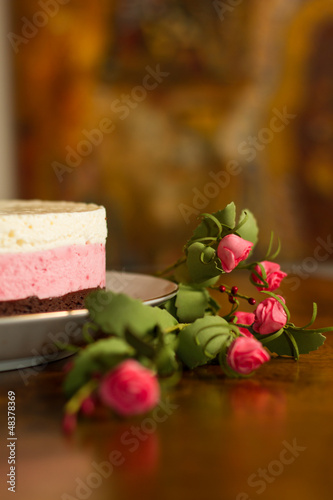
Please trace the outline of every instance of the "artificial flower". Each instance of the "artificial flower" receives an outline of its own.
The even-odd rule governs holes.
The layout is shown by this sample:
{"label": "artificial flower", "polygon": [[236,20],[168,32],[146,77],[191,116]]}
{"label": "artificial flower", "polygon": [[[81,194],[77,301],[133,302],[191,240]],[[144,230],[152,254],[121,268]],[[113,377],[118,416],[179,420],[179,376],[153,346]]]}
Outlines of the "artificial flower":
{"label": "artificial flower", "polygon": [[[248,312],[237,311],[233,314],[236,318],[236,325],[240,324],[245,325],[251,326],[253,323],[255,319],[255,317],[254,313]],[[244,335],[248,337],[252,337],[252,335],[248,329],[244,327],[238,327],[240,332]]]}
{"label": "artificial flower", "polygon": [[[263,267],[266,273],[266,279],[265,281],[269,284],[266,288],[258,286],[257,289],[262,290],[273,291],[280,287],[281,282],[288,274],[280,270],[280,265],[274,262],[266,261],[259,262]],[[255,283],[263,284],[263,281],[259,279],[257,275],[253,273],[252,278]],[[260,266],[256,265],[253,269],[262,277],[262,270]]]}
{"label": "artificial flower", "polygon": [[227,362],[230,368],[241,375],[248,375],[260,367],[264,363],[270,360],[270,356],[269,354],[259,341],[254,338],[244,337],[237,337],[230,346],[227,355]]}
{"label": "artificial flower", "polygon": [[[287,322],[287,315],[283,306],[277,299],[273,297],[269,297],[260,303],[257,307],[254,313],[255,315],[255,320],[253,326],[253,330],[258,333],[264,335],[269,334],[275,332],[279,330],[285,326]],[[283,302],[285,302],[284,297],[278,296]]]}
{"label": "artificial flower", "polygon": [[127,416],[144,413],[155,407],[159,400],[160,396],[159,384],[155,375],[152,371],[146,368],[134,359],[128,359],[120,364],[105,375],[101,381],[99,389],[99,395],[102,402],[122,416]]}
{"label": "artificial flower", "polygon": [[245,260],[248,256],[254,244],[234,234],[230,234],[223,237],[219,243],[217,249],[217,255],[221,262],[223,271],[229,273],[241,262]]}

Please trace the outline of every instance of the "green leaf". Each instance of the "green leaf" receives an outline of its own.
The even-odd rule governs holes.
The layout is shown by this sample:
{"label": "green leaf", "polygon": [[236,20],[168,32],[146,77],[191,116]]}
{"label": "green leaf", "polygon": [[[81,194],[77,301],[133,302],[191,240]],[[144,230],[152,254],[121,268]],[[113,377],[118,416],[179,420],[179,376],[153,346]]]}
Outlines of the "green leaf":
{"label": "green leaf", "polygon": [[108,291],[97,291],[91,293],[86,300],[86,304],[92,319],[101,329],[104,333],[116,335],[120,337],[124,336],[127,329],[139,336],[143,336],[148,332],[156,327],[166,329],[176,325],[177,321],[167,310],[156,307],[152,307],[144,304],[140,301],[132,298],[124,294],[118,294]]}
{"label": "green leaf", "polygon": [[191,245],[188,249],[187,264],[188,268],[192,281],[196,283],[205,282],[223,273],[223,271],[221,267],[221,263],[216,254],[215,250],[211,247],[206,247],[203,243],[196,242]]}
{"label": "green leaf", "polygon": [[[193,287],[197,287],[200,288],[214,286],[218,280],[220,276],[216,276],[198,284],[194,282],[191,278],[189,271],[188,266],[186,262],[185,262],[177,268],[173,274],[173,280],[177,282],[177,283],[188,284]],[[166,309],[172,314],[173,314],[172,310]]]}
{"label": "green leaf", "polygon": [[176,358],[176,351],[178,344],[178,336],[173,333],[165,333],[161,330],[157,332],[157,337],[155,342],[156,348],[156,352],[153,360],[157,371],[159,376],[168,376],[172,375],[175,371],[179,370],[179,364]]}
{"label": "green leaf", "polygon": [[208,313],[216,315],[221,308],[220,304],[214,299],[210,296],[209,301],[209,306],[207,311],[205,312]]}
{"label": "green leaf", "polygon": [[88,382],[94,373],[105,373],[127,358],[133,356],[136,351],[121,338],[111,337],[113,338],[103,339],[99,340],[80,351],[74,361],[74,366],[68,374],[64,383],[64,388],[65,392],[69,397],[73,394],[82,386]]}
{"label": "green leaf", "polygon": [[206,316],[197,320],[179,332],[179,341],[177,354],[181,361],[187,365],[191,369],[197,366],[205,364],[217,356],[224,344],[229,339],[232,334],[232,325],[230,325],[222,318],[218,316]]}
{"label": "green leaf", "polygon": [[175,351],[178,344],[178,339],[176,335],[172,333],[165,334],[162,330],[157,330],[155,333],[155,337],[148,335],[142,339],[138,337],[128,330],[126,332],[126,339],[131,346],[136,350],[136,356],[139,361],[144,364],[146,360],[141,358],[147,358],[151,360],[159,376],[168,376],[174,373],[178,368]]}
{"label": "green leaf", "polygon": [[210,296],[208,292],[205,288],[194,288],[188,285],[184,285],[180,284],[178,293],[176,299],[175,305],[177,310],[177,316],[180,322],[184,323],[188,323],[192,322],[196,319],[204,316],[207,308],[209,304]]}
{"label": "green leaf", "polygon": [[256,244],[258,240],[258,227],[257,222],[251,211],[247,210],[243,210],[240,216],[240,222],[247,214],[247,219],[245,223],[237,230],[237,234],[244,239],[253,243],[253,249]]}
{"label": "green leaf", "polygon": [[[216,225],[212,220],[208,218],[204,218],[197,227],[194,231],[191,238],[188,242],[186,246],[188,246],[194,242],[203,238],[210,237],[216,237],[218,234],[218,229]],[[232,228],[235,226],[236,214],[236,208],[233,202],[226,206],[223,210],[220,210],[212,214],[219,222],[222,225]]]}
{"label": "green leaf", "polygon": [[159,377],[160,376],[168,376],[172,374],[179,369],[179,365],[177,360],[175,351],[174,346],[170,345],[166,345],[160,349],[157,354],[154,360]]}
{"label": "green leaf", "polygon": [[155,349],[153,345],[153,339],[149,334],[144,337],[139,337],[132,332],[128,329],[126,329],[124,336],[129,345],[133,347],[136,351],[137,355],[146,357],[152,359],[155,354]]}
{"label": "green leaf", "polygon": [[[292,335],[298,347],[299,354],[307,354],[312,351],[318,349],[325,341],[325,336],[317,332],[310,332],[306,330],[302,330],[288,326],[285,330]],[[281,356],[285,355],[288,356],[295,357],[295,350],[287,334],[284,331],[280,336],[268,343],[264,343],[271,352]],[[264,341],[266,336],[262,336],[256,333],[256,337],[260,342],[261,338]]]}
{"label": "green leaf", "polygon": [[175,318],[177,319],[177,309],[175,304],[176,300],[176,296],[163,303],[160,307],[159,305],[160,308],[164,309]]}
{"label": "green leaf", "polygon": [[191,279],[186,261],[185,261],[175,269],[173,275],[173,279],[178,283],[188,283],[192,280]]}
{"label": "green leaf", "polygon": [[224,209],[217,212],[213,214],[220,222],[222,224],[231,228],[234,228],[236,219],[236,207],[234,203],[234,202],[229,203]]}

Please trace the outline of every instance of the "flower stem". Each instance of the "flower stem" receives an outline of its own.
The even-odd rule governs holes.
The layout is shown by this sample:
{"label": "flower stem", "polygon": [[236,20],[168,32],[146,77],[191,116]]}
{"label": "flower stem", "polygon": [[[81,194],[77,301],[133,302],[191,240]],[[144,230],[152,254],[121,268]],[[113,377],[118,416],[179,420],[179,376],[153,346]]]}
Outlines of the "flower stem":
{"label": "flower stem", "polygon": [[190,323],[180,323],[176,325],[168,328],[163,331],[166,333],[171,333],[178,330],[180,331],[190,325]]}
{"label": "flower stem", "polygon": [[97,388],[98,384],[97,380],[92,379],[79,389],[72,397],[67,403],[65,407],[66,413],[72,414],[77,413],[80,409],[82,402]]}
{"label": "flower stem", "polygon": [[178,267],[182,264],[186,262],[186,258],[187,257],[183,256],[180,258],[173,264],[160,271],[155,272],[154,275],[157,276],[163,276],[168,274],[172,271]]}
{"label": "flower stem", "polygon": [[242,299],[249,300],[250,297],[247,296],[237,292],[238,293],[232,293],[232,288],[227,285],[221,284],[223,285],[217,286],[210,286],[209,288],[212,290],[221,291],[221,286],[224,286],[226,294],[231,295],[236,298],[240,298]]}

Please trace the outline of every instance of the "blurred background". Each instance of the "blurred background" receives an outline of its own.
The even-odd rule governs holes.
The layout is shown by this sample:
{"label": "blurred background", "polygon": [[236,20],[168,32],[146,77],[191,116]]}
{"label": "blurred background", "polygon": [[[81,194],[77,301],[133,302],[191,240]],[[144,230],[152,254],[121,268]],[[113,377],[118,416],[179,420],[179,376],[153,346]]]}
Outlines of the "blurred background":
{"label": "blurred background", "polygon": [[333,179],[333,1],[329,0],[14,0],[1,2],[1,159],[1,197],[75,200],[102,204],[107,208],[109,235],[107,256],[108,268],[150,270],[167,265],[177,258],[200,213],[220,209],[234,199],[239,208],[250,208],[257,217],[261,232],[259,251],[266,252],[271,229],[283,239],[280,261],[301,263],[303,274],[332,261]]}

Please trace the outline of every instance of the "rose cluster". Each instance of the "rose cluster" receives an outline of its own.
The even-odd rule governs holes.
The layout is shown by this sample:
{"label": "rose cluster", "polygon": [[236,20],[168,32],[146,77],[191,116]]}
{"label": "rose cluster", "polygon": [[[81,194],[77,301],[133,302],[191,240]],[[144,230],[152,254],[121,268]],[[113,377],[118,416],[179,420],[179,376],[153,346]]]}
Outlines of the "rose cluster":
{"label": "rose cluster", "polygon": [[[267,298],[260,303],[253,313],[239,311],[235,311],[234,315],[236,324],[240,324],[239,330],[243,336],[235,339],[230,346],[227,356],[227,362],[231,369],[240,374],[246,375],[254,371],[262,364],[270,359],[270,355],[258,340],[257,341],[249,330],[252,326],[253,331],[261,335],[265,335],[273,333],[279,330],[285,326],[287,322],[287,315],[282,304],[286,302],[283,297],[277,295],[277,298],[271,297]],[[221,262],[224,272],[229,273],[237,267],[241,262],[246,260],[253,246],[251,242],[244,239],[234,234],[229,234],[220,240],[217,249],[217,255]],[[279,264],[265,260],[255,265],[251,276],[254,283],[259,291],[273,291],[280,287],[281,281],[288,275],[281,270]]]}
{"label": "rose cluster", "polygon": [[[64,383],[64,390],[68,399],[63,424],[65,432],[71,432],[75,429],[78,415],[93,415],[99,406],[107,408],[119,416],[127,417],[144,413],[154,408],[160,401],[160,390],[159,379],[169,377],[170,382],[179,379],[183,366],[191,369],[217,361],[226,375],[232,377],[248,377],[270,359],[270,353],[291,357],[297,361],[300,353],[304,354],[320,347],[326,341],[322,333],[332,331],[333,327],[309,329],[316,319],[317,307],[314,303],[311,321],[302,327],[295,326],[290,320],[290,314],[284,298],[276,293],[282,281],[287,275],[274,260],[280,247],[272,253],[274,238],[273,234],[266,255],[261,261],[249,261],[258,238],[257,222],[249,210],[244,210],[236,221],[236,206],[232,203],[213,214],[202,214],[202,220],[184,247],[184,255],[160,274],[178,283],[178,294],[159,306],[149,306],[125,294],[102,290],[93,292],[85,299],[91,321],[84,325],[83,333],[88,345],[80,348],[66,375]],[[251,282],[262,298],[257,305],[256,298],[243,295],[236,286],[230,287],[221,283],[222,276],[236,269],[248,271]],[[217,290],[228,295],[230,311],[226,310],[210,294],[210,290]],[[244,298],[253,308],[253,312],[245,312],[238,306]],[[100,338],[92,339],[89,328],[102,334]]]}

